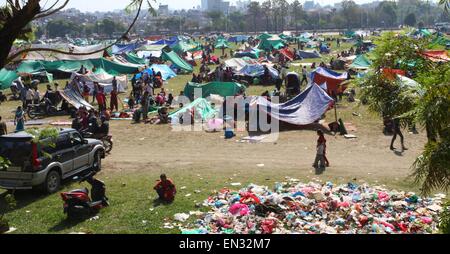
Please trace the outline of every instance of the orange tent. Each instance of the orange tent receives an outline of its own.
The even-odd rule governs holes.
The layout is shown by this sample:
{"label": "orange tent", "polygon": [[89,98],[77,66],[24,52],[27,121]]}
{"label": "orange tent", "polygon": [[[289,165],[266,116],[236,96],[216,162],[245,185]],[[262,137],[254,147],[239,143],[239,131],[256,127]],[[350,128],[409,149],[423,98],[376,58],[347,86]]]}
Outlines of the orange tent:
{"label": "orange tent", "polygon": [[443,50],[426,50],[428,51],[424,51],[421,55],[434,62],[446,62],[450,61],[450,57],[448,56],[447,51]]}
{"label": "orange tent", "polygon": [[385,77],[392,80],[396,78],[396,74],[404,76],[406,76],[406,72],[403,70],[397,69],[383,68],[382,71]]}
{"label": "orange tent", "polygon": [[288,48],[285,48],[278,51],[291,61],[295,60],[294,59],[294,53],[289,50]]}

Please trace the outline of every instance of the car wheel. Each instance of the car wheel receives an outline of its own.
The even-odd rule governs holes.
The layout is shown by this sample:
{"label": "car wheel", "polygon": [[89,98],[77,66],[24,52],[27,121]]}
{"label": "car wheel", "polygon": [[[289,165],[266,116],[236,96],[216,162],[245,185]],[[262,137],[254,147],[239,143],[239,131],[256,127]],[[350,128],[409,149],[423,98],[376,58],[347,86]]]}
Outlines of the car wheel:
{"label": "car wheel", "polygon": [[50,194],[53,193],[54,193],[59,190],[61,183],[61,177],[59,173],[57,171],[53,170],[49,172],[46,178],[46,180],[44,184],[45,191]]}
{"label": "car wheel", "polygon": [[101,170],[101,152],[99,151],[97,151],[94,156],[94,160],[93,165],[92,164],[94,170],[98,172],[99,171]]}
{"label": "car wheel", "polygon": [[110,140],[106,139],[101,140],[103,141],[103,144],[105,148],[105,152],[108,153],[110,153],[113,147],[113,143]]}

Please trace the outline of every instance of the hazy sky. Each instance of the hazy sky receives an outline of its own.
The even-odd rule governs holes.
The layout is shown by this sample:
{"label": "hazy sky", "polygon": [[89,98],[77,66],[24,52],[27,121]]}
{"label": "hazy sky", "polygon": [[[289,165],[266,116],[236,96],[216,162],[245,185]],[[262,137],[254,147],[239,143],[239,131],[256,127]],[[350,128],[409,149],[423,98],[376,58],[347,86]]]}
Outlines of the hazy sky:
{"label": "hazy sky", "polygon": [[[124,9],[126,5],[131,1],[129,0],[71,0],[67,8],[73,7],[78,9],[82,11],[110,11],[120,9]],[[197,6],[201,4],[201,0],[156,0],[157,4],[154,4],[154,6],[158,6],[160,4],[169,4],[169,8],[173,10],[176,9],[189,9]],[[332,4],[343,1],[341,0],[315,0],[316,3],[319,3],[323,6],[328,4]],[[357,3],[365,3],[375,1],[373,0],[353,0]],[[56,0],[44,0],[41,2],[45,3],[47,1],[49,5]],[[5,0],[0,0],[1,5],[5,4]],[[238,0],[228,0],[231,2],[235,2]],[[289,2],[293,2],[295,0],[286,0]],[[302,3],[306,0],[298,0]],[[265,0],[257,0],[256,1],[262,2]],[[432,2],[436,2],[436,0],[432,0]]]}
{"label": "hazy sky", "polygon": [[[123,9],[131,0],[71,0],[67,8],[73,7],[78,9],[82,11],[110,11],[119,9]],[[157,0],[157,4],[154,5],[159,6],[159,3],[164,4],[169,4],[169,9],[189,9],[196,6],[201,5],[201,0]],[[333,4],[342,1],[340,0],[314,0],[322,5]],[[354,0],[358,3],[363,3],[370,2],[373,0]],[[56,0],[48,0],[48,6],[55,1]],[[4,4],[6,0],[0,0],[0,4]],[[228,0],[231,2],[235,2],[238,0]],[[298,0],[303,3],[306,0]],[[288,0],[288,2],[292,2],[294,0]],[[256,0],[262,2],[265,0]],[[46,1],[41,1],[44,3]]]}

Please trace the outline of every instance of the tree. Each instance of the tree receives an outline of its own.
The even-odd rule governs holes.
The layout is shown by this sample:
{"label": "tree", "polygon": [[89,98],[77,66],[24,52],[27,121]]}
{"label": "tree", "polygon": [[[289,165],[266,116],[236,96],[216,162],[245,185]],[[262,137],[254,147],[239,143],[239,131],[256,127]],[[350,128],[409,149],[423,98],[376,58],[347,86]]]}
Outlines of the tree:
{"label": "tree", "polygon": [[405,24],[412,27],[416,25],[416,18],[414,13],[411,13],[409,14],[405,17],[404,22]]}
{"label": "tree", "polygon": [[302,7],[301,3],[297,0],[295,0],[291,5],[291,12],[293,19],[293,24],[294,22],[296,32],[298,32],[298,22],[301,18],[302,14]]}
{"label": "tree", "polygon": [[378,25],[387,26],[394,26],[396,22],[397,18],[397,16],[396,12],[397,6],[395,2],[385,1],[384,1],[380,3],[376,9],[376,10],[378,14],[378,18],[382,23]]}
{"label": "tree", "polygon": [[257,30],[257,19],[258,17],[261,13],[261,7],[259,3],[260,2],[250,2],[250,4],[248,6],[248,12],[251,17],[253,22],[254,31],[256,34]]}
{"label": "tree", "polygon": [[261,6],[261,11],[265,18],[266,22],[266,30],[268,33],[271,29],[270,28],[270,24],[272,13],[272,2],[269,0],[267,0],[263,2]]}
{"label": "tree", "polygon": [[346,22],[346,28],[352,28],[357,27],[359,23],[358,21],[360,17],[360,12],[361,12],[359,7],[354,1],[350,0],[345,0],[341,2],[342,6],[341,15],[345,18]]}
{"label": "tree", "polygon": [[[375,58],[372,66],[375,71],[371,73],[364,79],[360,80],[359,85],[361,89],[361,100],[367,101],[370,110],[388,118],[399,118],[403,124],[411,122],[419,124],[426,130],[427,140],[422,154],[418,156],[412,167],[416,181],[422,184],[422,192],[426,194],[435,189],[441,189],[448,190],[450,186],[450,138],[450,63],[437,64],[423,57],[421,53],[426,50],[431,40],[426,38],[418,40],[405,36],[397,36],[393,33],[386,33],[377,43],[377,48],[373,51]],[[380,70],[384,68],[397,68],[407,71],[418,83],[417,87],[404,86],[399,80],[389,78]]]}
{"label": "tree", "polygon": [[59,19],[60,20],[53,20],[47,23],[46,29],[48,33],[48,36],[53,38],[56,37],[63,37],[67,35],[68,35],[72,36],[80,33],[82,29],[80,25],[71,21]]}
{"label": "tree", "polygon": [[[131,2],[127,8],[129,11],[136,10],[136,15],[129,27],[116,41],[102,49],[91,52],[81,53],[73,53],[54,49],[44,48],[28,48],[20,49],[10,54],[14,41],[32,31],[31,24],[32,21],[51,16],[64,8],[68,4],[70,0],[54,0],[50,4],[48,1],[40,0],[26,0],[20,1],[6,0],[6,4],[0,8],[0,69],[24,53],[32,51],[49,51],[63,54],[76,55],[89,55],[95,53],[101,52],[120,42],[121,40],[126,39],[128,34],[136,22],[138,18],[144,1],[148,3],[150,12],[154,13],[154,10],[151,5],[150,0],[131,0]],[[44,2],[44,6],[40,6],[42,1]],[[44,7],[49,6],[48,8]]]}

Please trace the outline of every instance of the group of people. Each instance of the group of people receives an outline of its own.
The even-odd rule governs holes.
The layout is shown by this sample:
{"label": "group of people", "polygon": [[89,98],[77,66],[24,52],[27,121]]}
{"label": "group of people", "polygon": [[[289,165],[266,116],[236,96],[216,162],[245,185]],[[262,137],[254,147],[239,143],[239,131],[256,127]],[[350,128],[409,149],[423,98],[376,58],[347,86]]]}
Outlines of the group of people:
{"label": "group of people", "polygon": [[[90,87],[87,82],[83,80],[78,76],[71,81],[76,84],[75,87],[82,96],[87,103],[91,99],[88,97],[92,95],[92,105],[96,101],[98,106],[98,110],[101,111],[107,109],[107,100],[105,91],[104,87],[97,82],[93,82]],[[115,76],[112,81],[112,89],[110,93],[110,105],[109,109],[112,111],[119,111],[118,104],[119,104],[118,97],[118,86],[117,81]]]}
{"label": "group of people", "polygon": [[105,110],[100,112],[93,109],[87,110],[85,106],[79,108],[73,121],[71,128],[75,129],[81,133],[87,132],[92,133],[95,138],[101,138],[109,134],[109,123],[110,115],[109,111]]}

